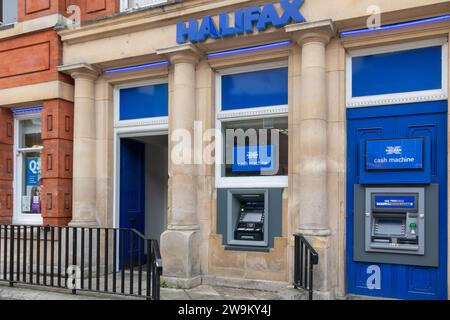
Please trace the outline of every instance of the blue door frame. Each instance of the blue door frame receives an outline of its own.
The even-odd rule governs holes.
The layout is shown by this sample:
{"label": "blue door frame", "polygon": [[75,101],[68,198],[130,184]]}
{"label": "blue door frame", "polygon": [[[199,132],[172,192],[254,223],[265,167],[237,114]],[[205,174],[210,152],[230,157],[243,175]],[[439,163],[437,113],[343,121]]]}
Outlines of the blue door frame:
{"label": "blue door frame", "polygon": [[[120,141],[120,211],[120,228],[129,229],[134,229],[145,235],[145,144],[131,139],[123,138]],[[133,256],[133,260],[137,259],[138,255],[138,241],[133,241],[133,248],[130,247],[130,233],[125,233],[124,245],[124,249],[119,245],[120,250],[125,250],[118,256],[125,257],[124,261],[120,261],[120,266],[124,262],[125,267],[130,265],[130,257]],[[130,254],[133,249],[133,255]]]}
{"label": "blue door frame", "polygon": [[[348,109],[347,114],[347,183],[346,258],[347,292],[351,294],[403,299],[418,299],[422,300],[447,299],[447,243],[448,239],[447,220],[447,110],[448,106],[447,101],[391,106]],[[384,264],[374,264],[381,269],[381,289],[368,289],[367,281],[373,269],[368,269],[374,263],[362,263],[353,261],[353,221],[354,185],[359,183],[359,150],[361,141],[374,138],[407,138],[410,137],[428,137],[431,141],[431,184],[439,184],[439,268],[434,268]]]}

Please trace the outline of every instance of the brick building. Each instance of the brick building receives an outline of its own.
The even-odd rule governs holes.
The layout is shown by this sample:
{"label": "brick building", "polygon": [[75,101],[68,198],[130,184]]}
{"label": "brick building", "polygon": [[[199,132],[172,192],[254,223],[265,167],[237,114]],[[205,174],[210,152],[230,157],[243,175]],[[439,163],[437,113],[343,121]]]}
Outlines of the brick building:
{"label": "brick building", "polygon": [[[55,225],[66,225],[72,218],[72,168],[73,146],[73,79],[57,71],[57,66],[62,63],[62,44],[55,28],[66,26],[66,17],[70,17],[74,12],[66,12],[70,5],[79,5],[82,20],[96,19],[119,11],[119,0],[97,1],[75,0],[71,1],[63,0],[2,0],[2,22],[0,26],[0,87],[1,123],[0,146],[1,150],[0,179],[1,200],[0,205],[0,222],[5,223],[21,223],[34,222]],[[37,166],[38,178],[32,178],[31,185],[26,183],[30,163]],[[15,138],[29,140],[30,145],[14,146]],[[39,199],[32,199],[37,193],[32,189],[43,185]],[[13,185],[22,192],[13,193]],[[27,202],[35,202],[34,210]],[[27,130],[33,131],[28,137]]]}

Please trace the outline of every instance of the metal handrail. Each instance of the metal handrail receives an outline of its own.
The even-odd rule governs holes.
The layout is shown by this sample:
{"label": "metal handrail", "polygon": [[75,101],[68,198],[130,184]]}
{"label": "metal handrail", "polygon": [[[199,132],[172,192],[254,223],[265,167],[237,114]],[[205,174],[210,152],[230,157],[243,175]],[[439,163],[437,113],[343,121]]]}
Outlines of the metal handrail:
{"label": "metal handrail", "polygon": [[0,281],[8,282],[11,287],[17,283],[70,289],[74,295],[79,291],[90,291],[139,297],[144,297],[150,300],[160,300],[160,278],[163,272],[161,256],[157,240],[147,238],[137,230],[121,228],[60,227],[25,225],[0,225]]}
{"label": "metal handrail", "polygon": [[301,234],[294,234],[295,242],[294,269],[294,287],[303,289],[308,291],[309,300],[313,300],[314,282],[314,265],[317,265],[319,261],[319,255],[306,238]]}

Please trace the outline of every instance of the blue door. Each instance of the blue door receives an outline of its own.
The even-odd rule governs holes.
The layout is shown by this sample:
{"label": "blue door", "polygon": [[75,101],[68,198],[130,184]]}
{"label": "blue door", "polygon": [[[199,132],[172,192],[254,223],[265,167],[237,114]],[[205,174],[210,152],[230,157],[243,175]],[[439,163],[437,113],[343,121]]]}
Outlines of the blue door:
{"label": "blue door", "polygon": [[[347,292],[353,294],[403,299],[447,299],[447,101],[433,102],[393,106],[366,108],[348,109],[347,114],[347,220],[346,226],[347,268]],[[431,140],[431,184],[439,184],[439,231],[439,262],[439,268],[409,266],[385,264],[362,263],[353,261],[353,221],[354,185],[360,184],[359,149],[362,141],[375,138],[408,138],[411,137],[425,137]],[[368,289],[368,280],[373,274],[374,267],[381,271],[381,287]]]}
{"label": "blue door", "polygon": [[[131,139],[121,139],[120,150],[120,228],[129,229],[134,229],[145,235],[145,144]],[[121,246],[121,257],[125,257],[124,261],[125,265],[129,265],[132,260],[137,260],[138,254],[138,244],[137,237],[133,237],[133,243],[130,243],[130,238],[133,234],[128,232],[121,235],[124,238]]]}

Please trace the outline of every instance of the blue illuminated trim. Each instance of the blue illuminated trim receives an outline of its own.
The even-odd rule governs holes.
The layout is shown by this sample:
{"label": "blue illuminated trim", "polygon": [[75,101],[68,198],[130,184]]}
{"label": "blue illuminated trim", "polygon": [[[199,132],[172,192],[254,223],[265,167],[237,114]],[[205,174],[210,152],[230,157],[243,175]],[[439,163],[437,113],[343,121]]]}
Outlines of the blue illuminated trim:
{"label": "blue illuminated trim", "polygon": [[217,57],[228,55],[241,53],[246,52],[256,51],[260,50],[273,48],[285,46],[292,44],[292,41],[288,40],[289,41],[285,41],[274,43],[256,46],[237,49],[233,50],[218,52],[207,54],[208,58],[212,58]]}
{"label": "blue illuminated trim", "polygon": [[11,109],[11,112],[14,114],[18,114],[29,113],[41,111],[44,108],[41,106],[34,106],[36,107],[21,108],[15,109]]}
{"label": "blue illuminated trim", "polygon": [[429,23],[445,21],[450,20],[450,13],[449,15],[441,16],[430,18],[400,23],[388,25],[375,28],[346,31],[340,33],[341,37],[345,37],[358,35],[365,34],[377,31],[391,30],[401,28],[414,26]]}
{"label": "blue illuminated trim", "polygon": [[155,67],[169,65],[169,61],[161,61],[159,62],[151,63],[147,64],[132,66],[114,69],[106,70],[102,73],[107,74],[111,74],[120,72],[124,72],[138,70]]}

